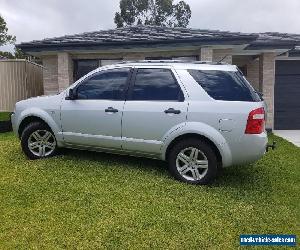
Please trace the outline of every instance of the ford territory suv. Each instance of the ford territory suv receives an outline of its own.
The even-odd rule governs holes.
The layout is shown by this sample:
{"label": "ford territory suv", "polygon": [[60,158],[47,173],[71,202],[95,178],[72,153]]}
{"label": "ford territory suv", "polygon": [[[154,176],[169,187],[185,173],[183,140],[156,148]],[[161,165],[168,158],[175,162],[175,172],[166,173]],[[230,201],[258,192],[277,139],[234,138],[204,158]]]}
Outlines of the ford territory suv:
{"label": "ford territory suv", "polygon": [[265,130],[265,106],[260,96],[252,87],[236,66],[201,62],[159,61],[140,61],[136,62],[126,62],[99,68],[87,74],[58,95],[37,97],[18,102],[12,115],[13,130],[21,140],[22,149],[28,158],[35,159],[53,156],[63,147],[91,150],[153,158],[167,161],[170,173],[177,179],[192,184],[206,184],[212,181],[221,167],[251,163],[261,158],[265,153],[267,141],[267,134]]}

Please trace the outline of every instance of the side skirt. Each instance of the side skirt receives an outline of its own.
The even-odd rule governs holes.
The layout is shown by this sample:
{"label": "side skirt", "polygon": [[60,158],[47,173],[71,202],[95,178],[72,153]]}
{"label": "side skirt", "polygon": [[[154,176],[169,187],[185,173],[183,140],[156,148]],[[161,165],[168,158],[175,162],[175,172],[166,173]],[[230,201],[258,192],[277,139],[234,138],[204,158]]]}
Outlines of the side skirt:
{"label": "side skirt", "polygon": [[130,151],[128,151],[120,149],[113,149],[107,148],[93,147],[80,145],[76,145],[64,143],[63,149],[64,148],[75,149],[80,150],[84,150],[98,152],[108,153],[120,155],[127,155],[135,157],[141,157],[153,159],[162,160],[160,154],[151,154],[142,152],[134,151],[136,152]]}

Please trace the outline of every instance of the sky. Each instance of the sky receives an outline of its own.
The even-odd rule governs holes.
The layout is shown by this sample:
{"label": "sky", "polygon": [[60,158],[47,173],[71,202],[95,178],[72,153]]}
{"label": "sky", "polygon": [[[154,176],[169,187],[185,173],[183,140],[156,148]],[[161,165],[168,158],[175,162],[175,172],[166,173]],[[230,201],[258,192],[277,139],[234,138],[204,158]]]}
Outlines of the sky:
{"label": "sky", "polygon": [[[9,33],[15,35],[17,39],[17,43],[65,35],[112,28],[116,27],[113,21],[114,14],[119,8],[119,0],[0,0],[0,13],[6,21]],[[253,32],[265,32],[267,31],[289,33],[300,33],[300,0],[184,0],[190,5],[192,12],[192,17],[190,21],[189,27],[193,28],[208,29],[215,29],[228,31]],[[11,50],[13,46],[3,46],[0,50]]]}

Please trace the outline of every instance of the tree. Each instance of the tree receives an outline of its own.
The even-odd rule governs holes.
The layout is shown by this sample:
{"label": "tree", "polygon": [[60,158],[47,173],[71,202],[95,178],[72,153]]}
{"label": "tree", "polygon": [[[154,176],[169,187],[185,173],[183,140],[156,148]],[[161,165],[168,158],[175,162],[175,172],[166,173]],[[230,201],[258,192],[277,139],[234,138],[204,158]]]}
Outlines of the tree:
{"label": "tree", "polygon": [[14,57],[16,59],[26,59],[29,57],[24,53],[22,53],[24,52],[20,49],[16,47],[15,46]]}
{"label": "tree", "polygon": [[14,55],[10,52],[2,51],[0,51],[0,58],[3,57],[1,58],[10,59],[15,59]]}
{"label": "tree", "polygon": [[14,43],[16,40],[15,36],[10,35],[6,32],[8,32],[8,29],[6,25],[7,25],[5,21],[1,15],[0,16],[0,46],[4,45],[8,43]]}
{"label": "tree", "polygon": [[[8,30],[7,25],[3,17],[0,14],[0,46],[10,43],[13,44],[16,42],[16,37],[8,34]],[[25,59],[26,57],[26,55],[19,49],[15,47],[14,49],[14,53],[8,52],[0,51],[0,56],[1,56],[8,59]]]}
{"label": "tree", "polygon": [[117,27],[121,27],[140,24],[148,25],[152,25],[174,27],[187,27],[188,24],[191,17],[191,10],[189,5],[182,0],[175,4],[173,0],[120,0],[120,12],[116,12],[115,15],[114,21]]}
{"label": "tree", "polygon": [[29,56],[27,56],[22,52],[23,51],[15,47],[13,54],[12,52],[4,51],[0,51],[0,57],[3,57],[7,59],[25,59]]}

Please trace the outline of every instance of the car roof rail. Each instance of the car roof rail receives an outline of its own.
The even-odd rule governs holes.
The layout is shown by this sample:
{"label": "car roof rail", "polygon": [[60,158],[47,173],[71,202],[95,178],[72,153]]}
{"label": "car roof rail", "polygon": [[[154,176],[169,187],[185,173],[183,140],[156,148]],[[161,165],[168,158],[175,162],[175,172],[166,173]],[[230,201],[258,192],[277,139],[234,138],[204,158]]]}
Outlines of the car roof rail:
{"label": "car roof rail", "polygon": [[134,60],[130,61],[123,61],[119,63],[121,64],[138,63],[180,63],[197,64],[202,64],[219,65],[228,65],[227,63],[221,62],[203,61],[185,60]]}

